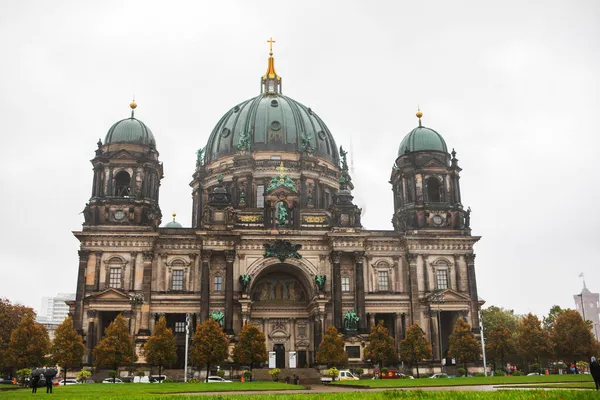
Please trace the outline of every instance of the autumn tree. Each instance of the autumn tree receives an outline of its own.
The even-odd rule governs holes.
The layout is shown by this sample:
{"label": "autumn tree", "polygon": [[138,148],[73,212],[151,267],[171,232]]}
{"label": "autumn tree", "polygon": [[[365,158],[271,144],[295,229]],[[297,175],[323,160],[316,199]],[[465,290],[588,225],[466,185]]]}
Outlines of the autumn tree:
{"label": "autumn tree", "polygon": [[193,365],[205,365],[207,372],[207,379],[210,374],[210,369],[211,365],[217,364],[226,360],[228,356],[228,341],[220,325],[213,318],[208,318],[202,323],[198,325],[194,334],[190,354],[190,360]]}
{"label": "autumn tree", "polygon": [[553,306],[552,306],[547,317],[543,317],[543,326],[548,332],[552,331],[557,317],[562,314],[565,310],[563,310],[560,306],[556,305],[555,305]]}
{"label": "autumn tree", "polygon": [[171,329],[168,328],[165,316],[161,316],[155,326],[154,332],[145,344],[142,350],[148,364],[158,367],[158,374],[161,375],[163,366],[169,365],[177,361],[177,351],[176,340]]}
{"label": "autumn tree", "polygon": [[135,354],[131,336],[125,319],[120,313],[109,325],[106,329],[104,336],[96,346],[93,351],[96,366],[100,368],[110,368],[116,372],[120,367],[131,365],[138,358]]}
{"label": "autumn tree", "polygon": [[517,349],[519,354],[526,362],[527,368],[529,368],[529,364],[534,361],[539,365],[542,358],[549,357],[552,353],[552,344],[550,340],[550,335],[542,326],[541,322],[538,317],[530,313],[521,320],[517,330]]}
{"label": "autumn tree", "polygon": [[457,362],[464,364],[465,371],[467,371],[467,364],[480,359],[480,354],[481,348],[479,343],[474,334],[472,333],[470,325],[462,318],[458,318],[454,326],[453,332],[449,338],[449,355],[457,359]]}
{"label": "autumn tree", "polygon": [[264,333],[254,325],[250,323],[243,326],[239,336],[239,340],[236,344],[233,351],[233,360],[237,363],[250,365],[250,370],[252,370],[253,364],[265,362],[268,360],[268,356],[265,343],[266,339]]}
{"label": "autumn tree", "polygon": [[399,345],[400,351],[400,359],[405,362],[408,362],[411,366],[416,365],[417,371],[417,377],[419,377],[419,373],[418,362],[432,357],[432,346],[427,339],[425,334],[421,328],[416,324],[414,324],[407,329],[405,339],[401,340]]}
{"label": "autumn tree", "polygon": [[519,315],[515,314],[513,310],[509,310],[495,306],[491,306],[481,310],[481,312],[485,338],[487,339],[490,332],[496,330],[500,324],[505,328],[514,333],[516,331],[520,317]]}
{"label": "autumn tree", "polygon": [[555,320],[551,334],[551,340],[554,346],[555,352],[558,359],[575,363],[579,360],[588,359],[595,347],[595,339],[590,327],[582,318],[578,312],[574,310],[564,310]]}
{"label": "autumn tree", "polygon": [[339,334],[335,326],[331,325],[327,329],[322,341],[319,345],[316,357],[317,364],[325,364],[329,367],[336,366],[346,366],[348,363],[348,356],[344,348],[344,341],[341,334]]}
{"label": "autumn tree", "polygon": [[85,348],[82,337],[75,331],[72,319],[69,315],[56,329],[54,338],[51,349],[52,359],[55,364],[63,368],[64,371],[63,376],[65,377],[64,384],[66,385],[67,370],[74,367],[79,366],[82,362],[82,358],[84,354]]}
{"label": "autumn tree", "polygon": [[515,341],[513,337],[513,332],[504,326],[503,321],[500,320],[496,328],[488,332],[485,343],[487,356],[492,362],[496,370],[496,362],[500,361],[500,365],[504,366],[506,358],[515,354],[516,350]]}
{"label": "autumn tree", "polygon": [[27,314],[31,315],[33,317],[35,314],[32,308],[17,304],[12,304],[7,298],[0,298],[0,372],[7,371],[11,366],[11,358],[9,354],[9,346],[12,333]]}
{"label": "autumn tree", "polygon": [[8,352],[10,361],[13,367],[17,370],[28,367],[40,367],[46,364],[46,356],[50,348],[50,343],[48,333],[45,327],[35,321],[32,313],[26,313],[21,321],[14,330],[11,335]]}
{"label": "autumn tree", "polygon": [[376,325],[371,326],[369,337],[369,342],[364,351],[364,359],[379,364],[380,372],[384,362],[394,362],[398,360],[398,356],[394,338],[389,335],[389,330],[384,326],[382,320]]}

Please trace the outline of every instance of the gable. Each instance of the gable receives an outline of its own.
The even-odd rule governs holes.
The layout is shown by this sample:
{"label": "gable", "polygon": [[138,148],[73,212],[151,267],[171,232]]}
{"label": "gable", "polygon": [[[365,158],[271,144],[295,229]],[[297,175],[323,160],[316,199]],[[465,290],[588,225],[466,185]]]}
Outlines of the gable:
{"label": "gable", "polygon": [[116,289],[112,288],[108,288],[101,292],[96,294],[91,295],[86,297],[86,301],[107,301],[105,300],[112,301],[125,301],[129,302],[130,299],[128,295]]}

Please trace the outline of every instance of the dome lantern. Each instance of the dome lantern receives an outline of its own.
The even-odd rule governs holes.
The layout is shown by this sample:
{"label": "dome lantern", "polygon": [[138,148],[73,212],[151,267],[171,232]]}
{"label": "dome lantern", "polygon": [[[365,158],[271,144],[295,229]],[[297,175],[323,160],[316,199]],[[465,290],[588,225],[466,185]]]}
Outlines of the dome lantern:
{"label": "dome lantern", "polygon": [[268,67],[266,72],[263,76],[261,80],[261,93],[273,94],[277,93],[281,94],[281,77],[276,73],[274,63],[272,44],[276,42],[271,38],[267,42],[269,43],[270,47],[269,57],[268,62]]}

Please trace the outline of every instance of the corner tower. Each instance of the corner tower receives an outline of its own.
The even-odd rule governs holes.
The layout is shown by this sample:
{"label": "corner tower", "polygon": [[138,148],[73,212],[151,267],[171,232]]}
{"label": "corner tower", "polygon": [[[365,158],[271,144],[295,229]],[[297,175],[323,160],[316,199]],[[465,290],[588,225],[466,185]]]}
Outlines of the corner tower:
{"label": "corner tower", "polygon": [[94,174],[91,197],[84,210],[84,230],[99,225],[125,226],[132,225],[140,225],[156,228],[160,225],[161,213],[158,202],[160,181],[163,176],[163,168],[159,160],[154,136],[149,128],[141,121],[135,118],[134,113],[137,106],[134,100],[130,105],[131,117],[115,122],[107,133],[104,142],[98,141],[95,157],[91,161],[94,170]]}
{"label": "corner tower", "polygon": [[395,230],[413,234],[439,234],[443,232],[470,235],[470,209],[464,210],[461,200],[459,178],[460,169],[454,149],[449,155],[444,138],[435,130],[423,126],[421,120],[422,112],[418,111],[416,115],[419,121],[419,125],[404,137],[399,147],[398,156],[393,167],[390,181],[394,195],[394,209],[393,224]]}

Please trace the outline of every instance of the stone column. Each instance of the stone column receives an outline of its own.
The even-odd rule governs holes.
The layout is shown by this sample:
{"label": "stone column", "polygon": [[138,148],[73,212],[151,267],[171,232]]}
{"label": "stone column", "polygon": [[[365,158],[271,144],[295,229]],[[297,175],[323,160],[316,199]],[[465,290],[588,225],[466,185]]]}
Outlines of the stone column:
{"label": "stone column", "polygon": [[461,277],[461,268],[460,259],[461,255],[459,254],[454,254],[454,262],[455,280],[456,291],[461,292],[465,291]]}
{"label": "stone column", "polygon": [[369,326],[372,326],[376,324],[375,317],[375,313],[370,313],[369,316]]}
{"label": "stone column", "polygon": [[147,333],[149,330],[150,304],[151,298],[152,270],[153,252],[143,252],[143,266],[142,287],[142,291],[144,298],[144,302],[141,307],[141,317],[140,322],[139,331]]}
{"label": "stone column", "polygon": [[423,254],[418,255],[421,257],[422,265],[423,276],[424,290],[426,292],[428,292],[432,290],[431,283],[429,277],[429,269],[427,265],[427,260],[426,262],[427,255]]}
{"label": "stone column", "polygon": [[190,263],[189,282],[187,285],[187,290],[194,292],[197,290],[196,287],[196,272],[197,274],[196,267],[196,262],[197,254],[191,253],[189,255]]}
{"label": "stone column", "polygon": [[135,252],[131,252],[131,267],[129,291],[135,291],[135,282],[136,264],[137,252],[133,251]]}
{"label": "stone column", "polygon": [[395,345],[397,349],[402,338],[404,333],[402,331],[401,321],[401,317],[402,313],[397,311],[394,315],[395,333]]}
{"label": "stone column", "polygon": [[341,272],[340,261],[342,252],[337,251],[331,252],[331,259],[333,266],[333,280],[332,284],[333,294],[333,322],[335,327],[339,330],[343,329],[342,318],[342,297],[341,276]]}
{"label": "stone column", "polygon": [[83,328],[83,299],[85,295],[86,273],[87,266],[90,252],[86,250],[78,250],[79,258],[79,262],[77,284],[77,288],[75,300],[74,326],[77,331],[81,332]]}
{"label": "stone column", "polygon": [[465,258],[467,265],[467,272],[469,288],[469,293],[471,300],[471,326],[475,329],[479,329],[478,308],[479,310],[478,296],[477,285],[476,281],[474,261],[475,261],[475,254],[466,254]]}
{"label": "stone column", "polygon": [[93,310],[87,310],[87,316],[88,322],[86,338],[86,364],[91,365],[93,361],[93,350],[96,344],[96,333],[97,315],[97,311]]}
{"label": "stone column", "polygon": [[407,254],[408,261],[409,267],[409,295],[411,303],[410,314],[410,321],[411,325],[418,322],[416,314],[419,309],[419,293],[418,284],[417,261],[418,254]]}
{"label": "stone column", "polygon": [[95,256],[96,262],[94,276],[94,291],[99,291],[100,289],[100,274],[101,264],[102,252],[95,252]]}
{"label": "stone column", "polygon": [[359,251],[355,251],[354,255],[356,270],[355,274],[356,278],[355,285],[355,306],[359,318],[358,325],[359,332],[364,333],[368,332],[365,301],[364,278],[364,252]]}
{"label": "stone column", "polygon": [[210,300],[209,296],[210,286],[210,276],[209,272],[210,264],[210,260],[212,252],[211,250],[204,250],[201,254],[202,264],[201,269],[201,307],[200,322],[204,322],[209,316],[209,305]]}
{"label": "stone column", "polygon": [[229,333],[233,333],[233,271],[235,256],[235,251],[225,251],[226,265],[225,290],[225,318],[224,324],[225,332]]}

